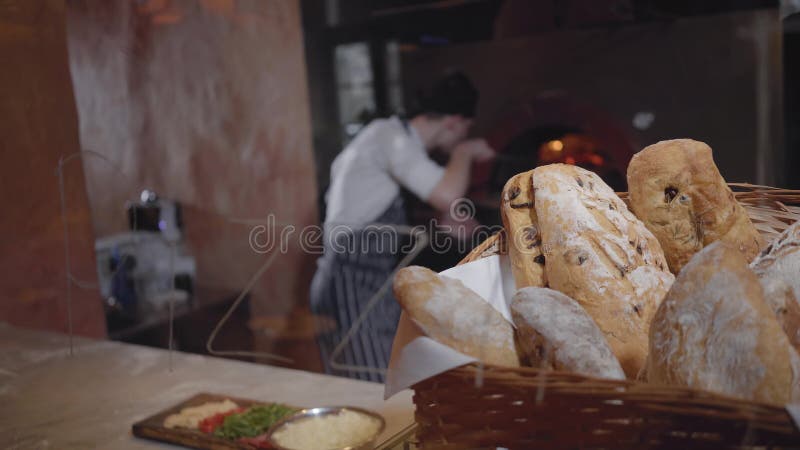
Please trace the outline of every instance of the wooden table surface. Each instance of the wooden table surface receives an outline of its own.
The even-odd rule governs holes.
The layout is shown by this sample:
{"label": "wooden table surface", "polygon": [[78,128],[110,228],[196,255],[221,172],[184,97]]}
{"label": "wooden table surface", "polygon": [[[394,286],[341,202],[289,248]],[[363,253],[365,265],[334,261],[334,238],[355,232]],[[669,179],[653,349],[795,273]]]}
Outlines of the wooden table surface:
{"label": "wooden table surface", "polygon": [[69,355],[68,336],[20,328],[0,322],[0,449],[56,449],[60,450],[177,448],[137,438],[131,435],[131,424],[201,392],[211,392],[258,400],[282,402],[299,406],[346,405],[358,406],[379,412],[386,420],[387,426],[378,443],[413,423],[413,407],[409,390],[383,402],[383,385],[301,371],[178,352],[173,353],[171,371],[169,352],[162,350],[116,342],[74,338],[74,355]]}

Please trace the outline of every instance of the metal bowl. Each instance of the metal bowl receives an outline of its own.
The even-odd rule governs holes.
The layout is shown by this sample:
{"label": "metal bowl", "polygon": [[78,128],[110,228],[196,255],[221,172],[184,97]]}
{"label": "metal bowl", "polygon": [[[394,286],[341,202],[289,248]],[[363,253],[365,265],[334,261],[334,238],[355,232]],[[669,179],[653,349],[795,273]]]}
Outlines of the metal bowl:
{"label": "metal bowl", "polygon": [[379,421],[379,427],[374,436],[364,442],[359,443],[355,446],[342,447],[328,450],[371,450],[375,447],[378,436],[382,433],[385,428],[385,419],[377,413],[357,407],[343,406],[333,406],[331,407],[321,407],[301,410],[276,422],[267,432],[267,437],[270,444],[275,448],[279,450],[298,450],[284,447],[278,444],[273,438],[274,433],[285,425],[313,417],[337,414],[343,411],[348,410],[368,416]]}

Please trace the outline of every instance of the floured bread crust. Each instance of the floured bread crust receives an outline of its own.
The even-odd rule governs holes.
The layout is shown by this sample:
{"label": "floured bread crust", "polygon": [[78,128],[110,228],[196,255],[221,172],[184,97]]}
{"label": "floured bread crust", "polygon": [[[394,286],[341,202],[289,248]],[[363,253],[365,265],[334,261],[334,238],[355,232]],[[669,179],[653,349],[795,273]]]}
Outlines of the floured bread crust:
{"label": "floured bread crust", "polygon": [[518,343],[528,362],[533,367],[572,372],[602,378],[625,379],[625,375],[618,361],[612,352],[603,334],[592,319],[577,302],[560,292],[545,288],[529,287],[520,290],[515,294],[511,306],[512,318],[517,329]]}
{"label": "floured bread crust", "polygon": [[751,267],[758,277],[764,292],[764,297],[767,303],[773,311],[793,346],[800,351],[800,220],[788,228],[779,236],[751,263]]}
{"label": "floured bread crust", "polygon": [[800,399],[800,359],[764,300],[762,289],[756,276],[749,268],[742,254],[735,247],[719,242],[710,245],[697,254],[681,271],[653,320],[650,336],[650,354],[648,360],[648,377],[650,382],[684,386],[715,391],[751,400],[782,404]]}
{"label": "floured bread crust", "polygon": [[536,207],[546,262],[545,269],[549,286],[575,299],[594,320],[606,337],[611,348],[629,378],[637,377],[645,362],[647,351],[647,335],[652,316],[675,278],[669,271],[658,241],[628,209],[622,201],[596,174],[574,166],[558,164],[535,168],[533,178]]}
{"label": "floured bread crust", "polygon": [[541,249],[541,240],[535,211],[532,178],[533,170],[513,176],[506,184],[502,192],[501,215],[504,227],[506,231],[509,258],[515,282],[518,289],[529,286],[542,287],[546,286],[545,265],[546,261]]}
{"label": "floured bread crust", "polygon": [[721,240],[739,249],[749,262],[760,252],[763,241],[743,207],[739,204],[714,163],[711,148],[705,143],[688,139],[662,141],[651,145],[634,155],[628,166],[627,175],[632,210],[636,215],[659,240],[673,273],[678,273],[694,254],[710,243]]}
{"label": "floured bread crust", "polygon": [[429,269],[417,266],[409,266],[398,271],[394,280],[394,294],[403,308],[424,333],[438,342],[489,364],[518,367],[520,362],[515,347],[513,327],[503,316],[488,303],[458,280],[439,275]]}

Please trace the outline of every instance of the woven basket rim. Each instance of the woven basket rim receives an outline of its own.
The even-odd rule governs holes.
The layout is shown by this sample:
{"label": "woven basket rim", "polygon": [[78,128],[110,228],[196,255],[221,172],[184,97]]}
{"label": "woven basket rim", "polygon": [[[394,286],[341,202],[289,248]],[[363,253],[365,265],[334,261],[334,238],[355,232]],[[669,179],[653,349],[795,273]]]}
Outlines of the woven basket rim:
{"label": "woven basket rim", "polygon": [[484,378],[488,374],[503,372],[518,374],[528,374],[532,378],[540,378],[544,379],[551,378],[566,377],[578,379],[572,383],[591,384],[608,388],[636,388],[637,393],[644,394],[648,391],[669,391],[673,393],[683,393],[689,397],[710,398],[732,404],[740,404],[744,402],[752,406],[768,409],[773,409],[777,408],[783,411],[785,405],[759,401],[746,400],[730,395],[712,391],[681,386],[647,382],[640,380],[625,379],[621,380],[602,378],[565,371],[553,370],[524,366],[516,367],[487,364],[477,362],[473,362],[451,369],[450,371],[466,375],[480,372],[482,369]]}

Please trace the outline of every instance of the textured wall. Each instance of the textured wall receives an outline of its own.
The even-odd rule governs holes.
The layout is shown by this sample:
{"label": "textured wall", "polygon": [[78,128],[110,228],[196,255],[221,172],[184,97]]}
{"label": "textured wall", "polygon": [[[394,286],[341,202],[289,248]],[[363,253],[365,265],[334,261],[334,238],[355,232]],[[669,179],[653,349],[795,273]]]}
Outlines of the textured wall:
{"label": "textured wall", "polygon": [[[59,158],[79,151],[77,117],[68,68],[63,0],[10,0],[0,3],[0,194],[4,206],[0,218],[0,320],[18,325],[67,332],[67,307],[63,228],[60,212],[58,181],[55,172]],[[93,284],[96,280],[91,221],[82,168],[78,159],[64,166],[65,199],[68,209],[67,220],[70,232],[72,274]],[[75,333],[98,337],[106,334],[100,296],[94,291],[73,289],[73,323]]]}
{"label": "textured wall", "polygon": [[[127,2],[70,1],[68,20],[70,61],[79,113],[81,147],[104,154],[112,164],[99,160],[87,160],[85,166],[94,227],[99,236],[125,230],[124,202],[136,198],[140,190],[146,187],[183,202],[189,251],[198,259],[198,283],[239,290],[265,257],[249,250],[248,226],[231,222],[225,218],[258,218],[274,212],[278,221],[301,226],[316,222],[315,184],[299,4],[293,0],[207,0]],[[312,265],[308,257],[293,246],[257,285],[253,301],[257,311],[284,312],[296,303],[304,303]]]}
{"label": "textured wall", "polygon": [[[663,139],[690,137],[705,141],[715,150],[715,158],[723,175],[730,181],[746,181],[782,185],[781,24],[776,10],[758,10],[631,25],[612,29],[580,30],[547,33],[531,37],[423,50],[406,53],[403,60],[405,93],[413,93],[418,86],[424,86],[430,73],[438,73],[449,67],[460,67],[472,76],[481,93],[475,132],[484,133],[503,125],[506,115],[545,92],[563,92],[575,99],[602,110],[627,129],[637,149]],[[638,131],[632,124],[632,120],[639,111],[650,111],[656,116],[650,128]]]}

